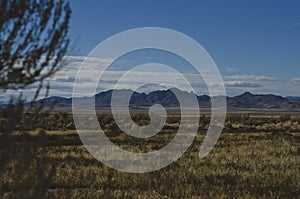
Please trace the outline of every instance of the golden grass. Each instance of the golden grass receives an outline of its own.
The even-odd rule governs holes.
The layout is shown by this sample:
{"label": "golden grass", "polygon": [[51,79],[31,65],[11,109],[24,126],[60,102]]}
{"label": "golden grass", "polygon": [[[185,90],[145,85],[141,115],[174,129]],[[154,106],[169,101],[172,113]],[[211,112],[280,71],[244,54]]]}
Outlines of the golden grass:
{"label": "golden grass", "polygon": [[[199,145],[204,136],[199,135],[194,145],[178,160],[169,166],[159,171],[143,174],[132,174],[116,171],[96,161],[86,150],[83,146],[50,146],[39,148],[38,156],[32,161],[28,168],[20,167],[21,159],[13,159],[5,169],[1,179],[1,190],[2,198],[9,198],[17,193],[16,186],[18,181],[23,181],[27,178],[39,179],[34,173],[27,172],[38,166],[38,159],[47,157],[47,166],[52,166],[56,168],[48,187],[46,197],[51,198],[147,198],[153,197],[158,198],[165,196],[172,198],[256,198],[297,198],[299,193],[299,143],[293,142],[282,137],[273,138],[270,133],[242,133],[240,134],[224,134],[212,152],[202,160],[198,158]],[[20,169],[25,169],[20,175],[15,173],[20,173]],[[299,137],[299,133],[295,133],[295,137]]]}
{"label": "golden grass", "polygon": [[[75,131],[45,131],[48,141],[46,145],[28,150],[41,133],[42,129],[27,134],[33,138],[24,137],[18,140],[16,152],[7,164],[2,168],[0,182],[0,198],[21,198],[32,197],[40,183],[46,180],[44,198],[57,198],[61,199],[70,198],[179,198],[299,198],[300,188],[299,158],[300,154],[300,132],[284,133],[275,134],[271,132],[258,131],[246,132],[223,133],[214,149],[203,159],[198,159],[198,153],[204,137],[203,132],[198,134],[193,144],[181,158],[165,168],[150,173],[140,174],[135,174],[120,172],[106,166],[94,159],[82,145],[78,144],[80,141]],[[121,133],[107,133],[111,140],[120,146],[135,151],[150,151],[166,143],[172,136],[172,129],[178,125],[176,122],[168,125],[164,132],[144,142],[132,140]],[[23,160],[24,153],[35,150],[35,155],[28,161]],[[0,154],[3,158],[5,149],[2,147]],[[19,188],[26,181],[25,189]],[[140,144],[145,144],[145,148],[139,148]],[[239,125],[234,128],[241,128]]]}

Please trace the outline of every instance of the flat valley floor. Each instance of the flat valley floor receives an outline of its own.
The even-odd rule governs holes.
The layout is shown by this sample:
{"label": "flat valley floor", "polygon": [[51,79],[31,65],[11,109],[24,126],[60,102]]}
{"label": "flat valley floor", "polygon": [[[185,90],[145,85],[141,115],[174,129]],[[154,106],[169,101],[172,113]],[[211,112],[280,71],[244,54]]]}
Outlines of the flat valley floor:
{"label": "flat valley floor", "polygon": [[[1,159],[0,198],[55,198],[59,199],[70,198],[174,198],[180,199],[185,198],[300,198],[300,175],[299,171],[300,143],[300,128],[296,125],[300,124],[300,117],[296,115],[264,115],[259,117],[248,114],[244,116],[239,114],[235,115],[230,114],[227,118],[224,131],[213,150],[204,158],[199,159],[198,155],[207,127],[207,123],[200,123],[199,131],[191,147],[176,161],[170,165],[160,170],[142,174],[136,174],[121,172],[108,167],[97,161],[86,149],[82,144],[76,131],[69,122],[73,120],[59,121],[71,115],[64,116],[48,125],[44,124],[47,129],[27,130],[18,130],[8,135],[1,135]],[[105,133],[115,144],[127,150],[142,152],[157,150],[170,141],[175,134],[179,124],[177,120],[178,116],[174,115],[169,118],[167,126],[156,136],[145,140],[134,140],[118,130],[109,115],[99,115],[99,124],[107,122]],[[133,119],[144,123],[144,116],[135,115]],[[59,128],[48,129],[59,122],[63,123]],[[201,119],[209,120],[209,115]],[[51,117],[56,114],[52,113],[46,117]]]}

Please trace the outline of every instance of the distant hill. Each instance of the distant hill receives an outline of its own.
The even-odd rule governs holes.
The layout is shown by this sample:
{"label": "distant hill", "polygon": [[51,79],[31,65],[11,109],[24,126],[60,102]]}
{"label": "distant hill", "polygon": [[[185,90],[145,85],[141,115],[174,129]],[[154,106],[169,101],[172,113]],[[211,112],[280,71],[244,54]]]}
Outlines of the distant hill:
{"label": "distant hill", "polygon": [[[295,109],[300,109],[300,99],[296,98],[289,99],[284,97],[271,94],[254,94],[247,92],[234,97],[227,97],[227,104],[228,108],[239,108],[248,109],[252,108],[263,109],[286,109],[290,110]],[[169,89],[167,90],[154,91],[147,94],[143,93],[133,92],[130,101],[130,107],[148,107],[154,104],[160,104],[166,107],[179,107],[179,103],[172,91]],[[45,103],[47,107],[56,102],[55,107],[60,108],[72,108],[72,98],[55,97],[51,97],[39,100],[38,103]],[[112,94],[113,90],[107,90],[109,91],[102,92],[95,95],[95,104],[97,109],[106,108],[110,108]],[[197,97],[200,107],[205,108],[209,108],[211,99],[208,95],[201,95]],[[184,95],[188,97],[196,94],[183,91],[176,89]],[[124,95],[131,90],[125,89],[120,90],[114,91]],[[84,99],[91,99],[87,97],[80,98],[84,104]]]}
{"label": "distant hill", "polygon": [[227,100],[228,107],[239,108],[256,108],[277,109],[291,109],[300,108],[300,100],[294,100],[289,99],[279,96],[271,94],[264,95],[260,94],[252,94],[248,92],[246,92],[241,95],[233,97],[232,98],[228,97]]}

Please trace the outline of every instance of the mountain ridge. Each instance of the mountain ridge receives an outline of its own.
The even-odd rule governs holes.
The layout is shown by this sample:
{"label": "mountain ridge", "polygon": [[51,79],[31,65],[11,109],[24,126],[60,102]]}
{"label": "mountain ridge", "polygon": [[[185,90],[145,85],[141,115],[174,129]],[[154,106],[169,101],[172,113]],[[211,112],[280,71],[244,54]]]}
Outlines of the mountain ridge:
{"label": "mountain ridge", "polygon": [[[291,99],[277,95],[271,94],[253,94],[249,92],[244,92],[243,94],[232,97],[226,96],[228,108],[238,108],[249,109],[253,108],[264,109],[286,109],[291,110],[296,109],[300,109],[300,99]],[[148,93],[141,93],[137,92],[127,89],[123,89],[119,90],[115,90],[115,92],[133,92],[129,103],[131,107],[147,107],[151,106],[155,104],[160,104],[166,107],[179,107],[179,102],[174,94],[171,89],[163,90],[159,90]],[[46,107],[52,105],[55,101],[55,108],[72,108],[72,98],[67,98],[55,96],[50,97],[38,100],[37,103],[44,103]],[[96,109],[106,108],[110,108],[112,94],[113,90],[108,90],[95,94],[95,103]],[[215,96],[211,97],[207,95],[197,95],[195,93],[184,91],[177,89],[177,92],[181,92],[181,94],[190,97],[190,95],[195,95],[197,98],[200,108],[210,108],[211,99],[221,97],[219,96]],[[81,99],[91,99],[91,97],[78,97]]]}

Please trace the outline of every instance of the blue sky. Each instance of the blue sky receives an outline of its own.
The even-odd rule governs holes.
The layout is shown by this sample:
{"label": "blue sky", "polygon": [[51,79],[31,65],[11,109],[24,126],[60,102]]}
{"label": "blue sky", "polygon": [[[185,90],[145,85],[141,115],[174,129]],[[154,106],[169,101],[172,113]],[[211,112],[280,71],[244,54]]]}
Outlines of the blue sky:
{"label": "blue sky", "polygon": [[259,75],[268,75],[278,77],[294,77],[300,73],[300,1],[227,1],[107,1],[82,1],[76,0],[71,2],[73,13],[70,32],[72,40],[76,47],[69,53],[73,55],[87,55],[98,43],[111,36],[122,31],[133,28],[149,26],[155,26],[173,29],[184,33],[196,40],[205,48],[212,57],[224,75],[244,74]]}
{"label": "blue sky", "polygon": [[[54,77],[50,79],[51,87],[50,95],[56,95],[68,97],[72,96],[72,90],[76,73],[84,57],[102,41],[116,34],[133,28],[148,27],[160,27],[172,29],[186,34],[198,42],[206,49],[217,65],[224,79],[227,95],[232,96],[248,91],[255,93],[270,93],[285,96],[300,96],[300,1],[294,0],[285,1],[267,0],[253,0],[195,1],[158,1],[132,0],[128,1],[100,0],[102,1],[90,0],[85,1],[71,0],[72,14],[70,28],[71,46],[64,67]],[[114,78],[121,77],[117,70],[125,70],[142,61],[158,61],[168,63],[186,72],[187,65],[178,59],[172,59],[171,55],[148,52],[131,54],[116,62],[106,78],[99,87],[99,91],[111,88]],[[24,94],[30,96],[34,91],[35,86],[32,86],[32,90],[27,90]],[[136,74],[136,81],[142,81],[143,77]],[[191,79],[198,81],[194,74],[190,74]],[[94,65],[96,60],[90,59],[89,64]],[[103,65],[107,60],[100,60]],[[124,84],[124,88],[131,85]],[[202,85],[201,81],[195,84]]]}

